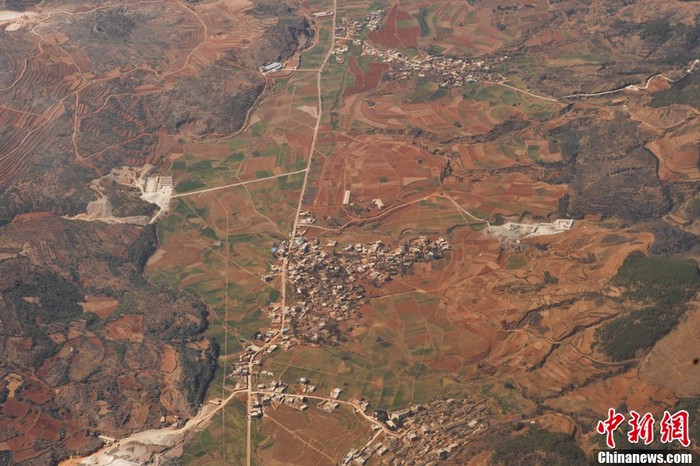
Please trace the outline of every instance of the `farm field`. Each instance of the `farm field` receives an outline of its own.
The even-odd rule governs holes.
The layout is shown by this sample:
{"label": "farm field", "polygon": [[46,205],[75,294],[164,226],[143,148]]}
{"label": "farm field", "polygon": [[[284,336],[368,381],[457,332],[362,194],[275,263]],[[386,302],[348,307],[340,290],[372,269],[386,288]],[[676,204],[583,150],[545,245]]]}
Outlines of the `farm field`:
{"label": "farm field", "polygon": [[[357,33],[375,48],[398,49],[413,57],[430,46],[429,52],[487,54],[523,41],[523,47],[542,50],[540,63],[519,55],[505,65],[512,87],[496,82],[471,83],[447,90],[424,76],[399,81],[385,78],[392,66],[362,53],[362,48],[339,36],[332,43],[349,45],[344,59],[323,63],[332,41],[330,18],[320,18],[318,42],[301,56],[301,72],[274,79],[245,130],[231,140],[206,147],[184,146],[184,163],[173,162],[174,174],[200,182],[182,187],[175,209],[161,226],[163,256],[148,263],[151,277],[194,289],[215,306],[217,336],[229,339],[227,355],[239,354],[250,335],[276,326],[261,309],[297,298],[294,289],[279,282],[278,274],[268,285],[256,279],[284,262],[269,255],[270,245],[283,242],[295,227],[309,244],[363,245],[379,240],[389,245],[420,236],[445,238],[452,246],[447,257],[376,287],[369,285],[356,317],[337,325],[346,338],[337,346],[296,344],[262,357],[264,372],[255,383],[283,382],[299,395],[299,380],[308,379],[315,388],[313,396],[330,401],[333,389],[341,388],[340,402],[366,401],[372,409],[392,411],[445,398],[487,398],[492,404],[491,425],[503,425],[523,417],[549,430],[570,435],[573,424],[586,431],[577,444],[585,453],[598,439],[588,427],[630,383],[637,387],[624,399],[644,410],[675,403],[673,393],[658,378],[653,359],[641,366],[648,376],[639,379],[635,368],[642,360],[611,362],[600,346],[599,329],[625,312],[612,281],[627,256],[636,250],[648,253],[656,238],[647,231],[623,224],[587,203],[570,232],[504,243],[489,235],[487,226],[506,221],[536,223],[568,215],[566,202],[577,185],[571,140],[584,118],[613,118],[612,112],[599,107],[605,96],[570,105],[564,101],[517,90],[529,88],[535,67],[576,67],[588,74],[608,51],[587,42],[573,43],[569,35],[549,25],[525,40],[520,34],[529,23],[554,21],[559,11],[540,6],[523,14],[445,2],[438,5],[386,4],[379,29]],[[364,422],[342,409],[330,415],[312,406],[307,412],[285,405],[264,409],[263,421],[254,421],[251,461],[275,464],[322,464],[338,462],[347,450],[361,448],[371,435],[366,430],[327,440],[317,430],[328,421],[353,430]],[[659,176],[668,180],[693,175],[691,149],[685,145],[694,128],[687,123],[668,133],[659,128],[648,148],[662,161]],[[687,108],[650,112],[645,96],[624,95],[629,119],[662,128],[672,127],[688,117]],[[210,390],[211,396],[227,396],[237,379],[225,376],[234,360],[225,356]],[[382,6],[337,1],[335,17],[360,18]],[[195,260],[167,262],[168,246],[181,251],[186,243],[201,251]],[[222,244],[229,254],[215,258],[202,245]],[[213,205],[237,206],[227,225],[221,220],[230,214]],[[671,333],[658,351],[675,352]],[[330,3],[311,3],[311,11],[329,11]],[[298,212],[305,212],[314,222],[298,224]],[[469,441],[477,450],[487,448],[477,439]],[[319,91],[314,69],[322,67]],[[200,195],[187,192],[223,187]],[[689,338],[691,326],[676,330]],[[312,143],[314,148],[310,162],[306,152]],[[588,155],[592,146],[577,146]]]}
{"label": "farm field", "polygon": [[[522,449],[522,461],[581,464],[604,444],[595,427],[611,408],[654,414],[688,408],[692,420],[700,415],[698,357],[700,218],[697,83],[697,4],[654,0],[640,10],[631,2],[504,2],[332,0],[157,2],[26,6],[34,14],[0,22],[0,36],[13,52],[0,54],[0,206],[0,460],[34,464],[95,453],[86,461],[169,462],[197,465],[338,464],[350,457],[376,465],[404,458],[408,464],[506,464]],[[171,201],[156,213],[141,197],[154,182]],[[110,218],[89,222],[77,215],[97,200]],[[133,170],[133,185],[120,184],[114,170]],[[139,225],[114,212],[149,213]]]}
{"label": "farm field", "polygon": [[345,454],[345,445],[360,446],[369,435],[369,428],[346,408],[341,408],[332,414],[327,413],[315,407],[303,412],[284,404],[273,410],[263,422],[262,431],[275,439],[260,448],[261,461],[266,464],[329,464]]}

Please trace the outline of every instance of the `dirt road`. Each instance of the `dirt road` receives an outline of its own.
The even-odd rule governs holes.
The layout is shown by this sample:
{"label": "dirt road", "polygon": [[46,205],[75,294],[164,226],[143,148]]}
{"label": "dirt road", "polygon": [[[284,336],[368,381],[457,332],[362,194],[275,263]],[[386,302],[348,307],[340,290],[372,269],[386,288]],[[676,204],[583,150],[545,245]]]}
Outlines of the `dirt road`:
{"label": "dirt road", "polygon": [[136,433],[121,439],[112,445],[105,447],[88,457],[70,459],[60,463],[60,466],[90,465],[95,466],[133,465],[144,464],[152,454],[144,447],[150,445],[164,447],[170,449],[186,441],[190,435],[205,425],[229,402],[238,394],[242,393],[246,389],[239,389],[233,391],[229,396],[219,404],[208,403],[203,406],[196,415],[187,422],[183,427],[176,429],[169,427],[148,430]]}

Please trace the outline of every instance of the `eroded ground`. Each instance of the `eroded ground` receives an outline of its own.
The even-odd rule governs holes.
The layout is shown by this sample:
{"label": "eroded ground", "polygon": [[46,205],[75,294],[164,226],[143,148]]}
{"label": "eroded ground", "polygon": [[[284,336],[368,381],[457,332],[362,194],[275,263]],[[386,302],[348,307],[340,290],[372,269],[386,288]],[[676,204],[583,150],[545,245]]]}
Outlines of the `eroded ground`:
{"label": "eroded ground", "polygon": [[[268,24],[254,14],[240,23],[245,35],[225,20],[236,5],[204,2],[167,10],[183,14],[174,40],[190,45],[191,53],[177,60],[146,55],[125,79],[130,57],[123,55],[120,72],[96,61],[95,72],[108,78],[90,87],[97,97],[82,102],[80,64],[95,50],[54,52],[77,62],[57,65],[76,82],[62,94],[68,110],[64,142],[81,165],[100,169],[99,163],[130,164],[145,153],[175,179],[170,212],[158,225],[159,250],[148,261],[147,276],[161,287],[197,294],[209,305],[207,335],[219,343],[218,367],[206,398],[228,400],[194,434],[162,454],[190,464],[336,464],[350,451],[374,464],[400,459],[422,465],[426,458],[453,464],[510,464],[513,450],[543,462],[581,463],[603,441],[594,428],[610,407],[655,413],[683,407],[697,417],[698,356],[687,350],[697,338],[697,266],[700,201],[697,189],[697,40],[696,5],[685,2],[593,2],[584,6],[572,1],[504,4],[496,1],[387,4],[325,0],[302,3],[299,14],[307,17],[315,39],[281,71],[262,78],[253,67],[228,84],[224,77],[256,56],[247,41]],[[278,249],[305,243],[327,250],[382,241],[391,248],[421,236],[448,241],[450,252],[437,260],[417,263],[381,286],[362,281],[366,300],[350,319],[329,323],[338,344],[310,344],[302,311],[287,315],[271,309],[305,304],[304,294],[287,280],[298,258]],[[404,70],[406,62],[431,55],[464,60],[466,73],[448,77],[440,70]],[[542,223],[574,218],[573,226],[554,234],[493,234],[505,225]],[[249,88],[260,94],[253,111],[237,120],[227,118],[228,96],[245,106]],[[168,23],[169,15],[149,17],[156,5],[112,12],[127,18],[109,23],[128,29],[130,16]],[[57,97],[46,96],[45,107],[22,107],[24,121],[50,121]],[[128,316],[103,329],[111,339],[120,339],[143,322]],[[405,424],[391,427],[381,412],[395,413],[414,407]],[[113,303],[96,296],[83,305],[108,316]],[[479,406],[479,416],[450,418],[466,402]],[[124,135],[99,119],[125,114]],[[57,34],[35,44],[49,51],[67,39]],[[163,366],[174,378],[179,366],[166,351]],[[11,151],[6,165],[19,173],[22,158]],[[175,79],[194,67],[200,80]],[[115,82],[124,89],[103,92],[99,84]],[[281,381],[286,385],[286,400],[271,388]],[[377,27],[355,28],[370,15]],[[142,40],[170,40],[135,35],[134,51]],[[123,149],[111,156],[111,145],[126,141]],[[218,40],[231,50],[216,56]],[[275,7],[258,2],[258,15]],[[675,285],[661,279],[673,270]],[[100,21],[101,10],[83,13]],[[318,11],[333,11],[333,16],[312,17]],[[44,134],[12,126],[20,134]],[[86,32],[77,23],[72,37]],[[263,418],[249,419],[258,408]],[[197,84],[204,91],[191,98]]]}

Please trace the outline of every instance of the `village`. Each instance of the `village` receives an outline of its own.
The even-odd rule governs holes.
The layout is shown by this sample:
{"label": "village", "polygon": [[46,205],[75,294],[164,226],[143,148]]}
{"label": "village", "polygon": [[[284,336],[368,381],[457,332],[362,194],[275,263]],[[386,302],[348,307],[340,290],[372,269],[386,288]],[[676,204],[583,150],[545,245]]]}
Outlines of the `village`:
{"label": "village", "polygon": [[[468,397],[464,398],[438,400],[430,403],[412,404],[406,408],[392,411],[373,409],[366,399],[355,396],[349,399],[343,399],[343,390],[339,387],[333,388],[327,396],[316,392],[317,388],[309,378],[303,377],[291,386],[274,378],[274,374],[267,371],[259,371],[257,385],[248,415],[252,419],[261,419],[267,410],[277,410],[283,405],[302,411],[318,408],[331,414],[341,406],[347,407],[369,420],[375,434],[363,447],[349,450],[342,460],[342,464],[364,465],[370,463],[401,465],[430,464],[434,462],[448,462],[463,453],[464,438],[477,435],[487,429],[487,421],[490,408],[485,399],[474,400]],[[221,402],[214,399],[213,403]]]}
{"label": "village", "polygon": [[371,31],[380,29],[385,14],[385,10],[374,10],[362,21],[342,18],[340,23],[335,32],[335,46],[334,51],[336,62],[341,63],[345,62],[345,56],[349,49],[349,42],[356,46],[362,46],[362,55],[374,56],[383,62],[391,65],[391,69],[386,74],[387,78],[400,81],[407,80],[415,76],[438,82],[441,88],[452,88],[479,81],[502,82],[505,78],[496,71],[498,65],[508,60],[508,56],[481,57],[477,59],[453,57],[420,52],[415,56],[411,57],[397,50],[380,50],[357,36],[365,29]]}
{"label": "village", "polygon": [[363,47],[363,54],[377,57],[382,61],[391,65],[391,70],[387,72],[387,78],[401,81],[410,79],[415,76],[438,82],[441,88],[453,88],[480,81],[502,82],[506,79],[496,71],[497,65],[506,61],[509,56],[489,57],[474,59],[460,58],[420,53],[414,57],[410,57],[399,51],[393,50],[381,51],[366,43]]}
{"label": "village", "polygon": [[[277,403],[289,403],[303,410],[307,406],[305,398],[283,395],[289,386],[279,380],[273,381],[274,373],[262,369],[264,357],[280,349],[286,351],[299,344],[336,344],[344,337],[338,324],[357,316],[360,306],[367,301],[365,286],[381,287],[395,277],[413,274],[414,263],[437,261],[451,251],[450,244],[443,238],[432,239],[422,236],[390,246],[378,241],[339,246],[337,241],[330,241],[322,246],[319,239],[309,242],[302,235],[272,246],[272,254],[287,264],[286,280],[297,302],[283,308],[277,303],[270,304],[265,310],[271,320],[272,328],[255,332],[249,339],[241,338],[246,347],[228,376],[237,379],[239,387],[256,380],[258,391],[266,392],[264,396],[256,401],[249,415],[254,418],[262,417],[262,407]],[[272,281],[275,275],[281,274],[284,265],[272,264],[270,273],[261,276],[264,281]],[[299,381],[301,392],[305,395],[311,395],[316,388],[305,379]],[[338,407],[332,402],[321,407],[331,412]],[[336,400],[342,390],[338,388],[330,394]],[[310,213],[303,212],[302,218],[310,218]],[[363,409],[368,407],[359,401],[357,405]]]}
{"label": "village", "polygon": [[459,440],[486,431],[489,406],[485,399],[473,400],[469,398],[447,399],[421,404],[412,404],[406,408],[392,411],[374,410],[366,399],[357,396],[345,401],[341,397],[343,390],[336,386],[327,397],[315,394],[316,388],[308,378],[303,377],[292,387],[278,380],[266,383],[258,383],[248,416],[252,419],[261,419],[266,410],[276,410],[283,404],[304,412],[310,409],[319,409],[332,413],[342,405],[350,408],[370,421],[375,435],[362,447],[348,450],[341,463],[345,465],[351,464],[364,465],[374,459],[384,464],[397,465],[410,465],[449,461],[462,453],[464,443]]}
{"label": "village", "polygon": [[374,411],[374,417],[388,427],[390,432],[371,440],[363,448],[350,450],[343,458],[342,465],[354,464],[361,465],[370,463],[375,464],[403,465],[456,464],[455,460],[464,450],[465,438],[479,434],[487,429],[486,419],[490,409],[485,399],[475,401],[467,398],[440,400],[423,404],[412,404],[407,408],[396,411]]}
{"label": "village", "polygon": [[[281,322],[283,312],[291,326],[294,333],[301,341],[312,344],[337,343],[340,334],[338,323],[348,320],[357,313],[361,305],[367,302],[365,286],[381,287],[395,277],[413,274],[413,263],[434,261],[442,258],[450,249],[449,243],[443,238],[432,240],[422,236],[394,246],[389,246],[380,241],[353,244],[340,247],[336,241],[331,241],[322,246],[317,238],[310,243],[301,235],[272,248],[273,253],[288,260],[287,280],[298,302],[283,309],[274,304],[268,307],[267,311],[274,324]],[[274,274],[280,273],[280,267],[273,265],[272,272],[261,277],[266,281],[272,281]],[[302,217],[308,217],[309,213],[303,213]]]}
{"label": "village", "polygon": [[[375,31],[380,29],[386,13],[385,10],[372,10],[363,20],[356,20],[345,17],[341,18],[335,30],[333,54],[337,63],[341,64],[345,62],[350,45],[361,47],[361,55],[372,57],[392,67],[386,73],[386,78],[399,81],[405,81],[415,77],[437,82],[441,88],[456,88],[464,85],[481,81],[496,82],[504,82],[505,78],[497,71],[498,66],[509,59],[508,55],[473,58],[448,56],[441,53],[426,53],[420,50],[414,57],[395,49],[380,50],[362,38],[363,31]],[[285,63],[273,62],[259,68],[264,75],[285,69]],[[333,16],[332,12],[322,11],[312,14],[317,20]]]}

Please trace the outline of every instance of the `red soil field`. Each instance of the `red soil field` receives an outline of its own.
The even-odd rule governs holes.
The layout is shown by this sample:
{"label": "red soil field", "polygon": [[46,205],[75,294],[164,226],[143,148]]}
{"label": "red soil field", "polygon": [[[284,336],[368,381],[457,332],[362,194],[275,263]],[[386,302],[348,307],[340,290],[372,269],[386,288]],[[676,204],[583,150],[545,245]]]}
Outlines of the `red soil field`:
{"label": "red soil field", "polygon": [[372,31],[369,36],[370,40],[377,44],[393,48],[400,48],[413,47],[417,46],[420,28],[417,26],[402,28],[398,28],[396,21],[407,20],[414,19],[411,15],[399,9],[397,4],[394,5],[389,12],[382,28],[378,31]]}
{"label": "red soil field", "polygon": [[142,328],[143,316],[139,315],[127,315],[119,319],[106,325],[105,329],[110,338],[114,340],[122,340],[143,341],[143,330]]}
{"label": "red soil field", "polygon": [[345,96],[362,93],[375,88],[380,82],[383,72],[389,68],[388,64],[380,63],[370,63],[369,65],[370,71],[366,73],[361,70],[354,56],[350,56],[348,62],[350,70],[355,77],[355,85],[346,89],[343,94]]}

